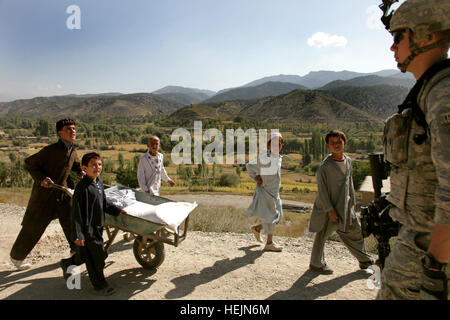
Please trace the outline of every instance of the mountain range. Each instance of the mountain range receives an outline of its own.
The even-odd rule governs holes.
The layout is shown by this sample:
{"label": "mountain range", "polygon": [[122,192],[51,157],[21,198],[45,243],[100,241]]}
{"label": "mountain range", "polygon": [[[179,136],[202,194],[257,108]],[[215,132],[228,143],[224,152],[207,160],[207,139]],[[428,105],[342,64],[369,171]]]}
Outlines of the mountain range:
{"label": "mountain range", "polygon": [[[331,93],[324,92],[317,90],[307,90],[297,89],[285,94],[253,100],[237,100],[221,102],[213,104],[200,104],[187,106],[169,115],[173,118],[181,120],[191,119],[195,120],[208,119],[229,119],[239,116],[246,119],[265,122],[293,124],[306,123],[327,123],[330,125],[338,125],[344,123],[358,123],[374,125],[381,125],[383,122],[383,117],[378,114],[372,113],[371,110],[376,108],[370,102],[368,105],[360,104],[364,107],[357,107],[346,102],[333,97]],[[383,109],[383,113],[389,113],[389,111]]]}
{"label": "mountain range", "polygon": [[116,92],[94,94],[41,97],[4,102],[0,102],[0,115],[7,116],[23,115],[28,116],[49,116],[54,117],[83,114],[119,114],[130,115],[165,114],[178,119],[192,119],[215,118],[226,119],[238,115],[251,120],[291,122],[305,121],[312,122],[348,122],[381,123],[384,118],[395,112],[396,108],[403,100],[415,81],[411,74],[403,74],[395,70],[384,70],[368,74],[347,71],[336,72],[330,71],[311,72],[304,76],[290,75],[280,75],[267,77],[250,82],[240,87],[214,91],[176,86],[168,86],[150,93],[123,94]]}
{"label": "mountain range", "polygon": [[409,89],[414,85],[415,80],[411,73],[404,74],[396,70],[389,69],[371,73],[361,73],[349,71],[323,71],[311,72],[304,76],[292,75],[280,75],[265,77],[243,85],[239,87],[223,89],[215,93],[211,91],[207,92],[208,98],[200,96],[201,90],[181,87],[171,86],[152,92],[172,101],[186,105],[200,103],[204,104],[235,100],[244,100],[261,98],[280,95],[296,89],[329,89],[334,87],[349,86],[363,86],[388,85],[405,87]]}
{"label": "mountain range", "polygon": [[39,97],[31,99],[26,99],[0,103],[0,115],[7,116],[14,116],[18,115],[27,116],[46,116],[50,117],[73,116],[84,114],[95,114],[134,115],[159,114],[165,114],[173,112],[183,107],[183,105],[168,101],[156,95],[145,93],[138,93],[134,94],[127,94],[107,96],[101,95],[94,95],[90,97],[83,97],[71,95],[47,97]]}

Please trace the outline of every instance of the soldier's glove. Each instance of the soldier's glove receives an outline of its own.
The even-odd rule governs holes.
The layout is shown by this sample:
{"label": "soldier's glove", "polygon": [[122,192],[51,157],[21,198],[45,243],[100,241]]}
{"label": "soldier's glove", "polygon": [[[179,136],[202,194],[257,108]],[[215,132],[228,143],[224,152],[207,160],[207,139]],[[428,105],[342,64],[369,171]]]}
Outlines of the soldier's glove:
{"label": "soldier's glove", "polygon": [[[445,271],[446,264],[441,264],[435,260],[433,256],[428,253],[422,260],[423,271],[422,278],[422,282],[420,290],[420,295],[422,299],[427,300],[448,300],[448,280]],[[435,270],[430,270],[430,268],[437,269]]]}

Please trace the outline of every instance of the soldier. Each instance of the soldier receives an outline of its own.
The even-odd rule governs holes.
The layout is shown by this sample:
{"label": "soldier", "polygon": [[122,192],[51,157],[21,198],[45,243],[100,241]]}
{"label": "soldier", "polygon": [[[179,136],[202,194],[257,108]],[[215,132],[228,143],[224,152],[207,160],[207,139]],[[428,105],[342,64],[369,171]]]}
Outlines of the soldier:
{"label": "soldier", "polygon": [[446,266],[450,256],[450,149],[448,144],[450,140],[450,62],[447,56],[450,40],[450,0],[406,0],[393,14],[388,27],[394,38],[392,47],[399,70],[412,72],[417,81],[397,113],[387,120],[384,135],[385,159],[391,163],[391,190],[388,199],[392,206],[389,214],[402,225],[394,248],[386,260],[385,267],[382,273],[382,284],[377,299],[448,299],[448,286],[447,282],[449,271]]}

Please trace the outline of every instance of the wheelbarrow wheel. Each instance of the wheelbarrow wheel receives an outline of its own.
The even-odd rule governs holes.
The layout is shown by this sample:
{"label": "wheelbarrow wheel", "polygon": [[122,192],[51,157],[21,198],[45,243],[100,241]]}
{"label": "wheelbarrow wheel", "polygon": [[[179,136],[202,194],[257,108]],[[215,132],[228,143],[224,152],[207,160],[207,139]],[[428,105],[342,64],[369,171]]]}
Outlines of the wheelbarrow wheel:
{"label": "wheelbarrow wheel", "polygon": [[156,269],[161,265],[164,260],[165,256],[164,243],[157,241],[149,239],[147,243],[143,243],[141,235],[135,239],[133,246],[133,252],[136,259],[139,264],[146,269]]}

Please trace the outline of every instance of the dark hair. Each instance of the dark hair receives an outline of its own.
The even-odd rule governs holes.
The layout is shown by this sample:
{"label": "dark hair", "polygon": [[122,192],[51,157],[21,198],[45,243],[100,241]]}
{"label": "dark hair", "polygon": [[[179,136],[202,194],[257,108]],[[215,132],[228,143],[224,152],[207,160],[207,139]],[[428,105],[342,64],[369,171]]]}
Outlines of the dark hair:
{"label": "dark hair", "polygon": [[328,132],[325,138],[326,143],[328,144],[329,142],[329,137],[340,137],[344,142],[345,144],[347,141],[346,135],[341,131],[339,130],[332,130]]}
{"label": "dark hair", "polygon": [[91,159],[95,158],[99,158],[101,161],[101,155],[96,152],[92,152],[85,154],[82,158],[81,165],[84,166],[88,166],[89,163]]}
{"label": "dark hair", "polygon": [[76,125],[76,121],[70,118],[66,118],[59,120],[56,124],[56,131],[58,132],[62,130],[64,126],[71,125]]}

